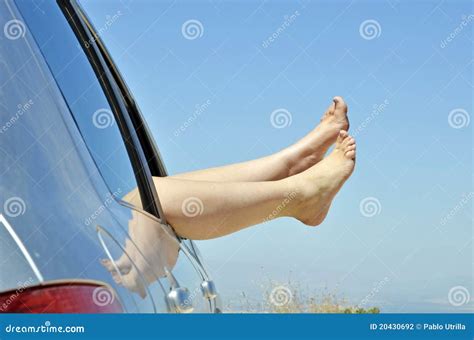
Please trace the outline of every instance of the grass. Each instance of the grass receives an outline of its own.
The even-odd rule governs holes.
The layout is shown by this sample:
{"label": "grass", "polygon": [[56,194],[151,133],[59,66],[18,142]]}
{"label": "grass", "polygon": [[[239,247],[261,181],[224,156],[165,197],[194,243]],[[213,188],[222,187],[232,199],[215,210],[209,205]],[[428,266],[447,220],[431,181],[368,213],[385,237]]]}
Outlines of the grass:
{"label": "grass", "polygon": [[[290,281],[284,284],[281,284],[271,281],[263,287],[264,302],[253,302],[247,298],[245,293],[242,293],[241,306],[241,312],[246,313],[334,313],[357,314],[363,314],[367,313],[376,314],[380,313],[379,307],[371,307],[352,305],[347,302],[343,297],[338,297],[337,294],[331,293],[326,287],[322,292],[309,294],[297,284]],[[236,312],[234,309],[227,312]]]}

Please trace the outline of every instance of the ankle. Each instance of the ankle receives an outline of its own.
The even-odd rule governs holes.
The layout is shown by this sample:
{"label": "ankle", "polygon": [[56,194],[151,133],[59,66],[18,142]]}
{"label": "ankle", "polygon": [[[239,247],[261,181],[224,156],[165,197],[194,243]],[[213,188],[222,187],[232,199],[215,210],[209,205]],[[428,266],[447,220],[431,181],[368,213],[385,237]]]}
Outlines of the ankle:
{"label": "ankle", "polygon": [[274,162],[276,166],[281,167],[281,175],[279,179],[284,179],[294,174],[293,170],[298,163],[298,159],[295,153],[292,149],[292,145],[276,153],[272,157],[274,158]]}
{"label": "ankle", "polygon": [[297,175],[290,177],[286,178],[279,181],[281,185],[283,195],[282,196],[282,201],[286,208],[282,212],[282,216],[297,218],[300,214],[303,206],[307,199],[308,199],[307,190],[304,185],[305,181],[301,177],[301,175]]}

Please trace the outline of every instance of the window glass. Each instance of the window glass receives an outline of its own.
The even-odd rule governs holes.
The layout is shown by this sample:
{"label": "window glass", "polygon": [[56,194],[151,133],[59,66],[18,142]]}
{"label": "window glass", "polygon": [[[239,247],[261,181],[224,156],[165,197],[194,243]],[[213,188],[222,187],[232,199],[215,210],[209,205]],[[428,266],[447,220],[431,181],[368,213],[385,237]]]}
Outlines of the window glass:
{"label": "window glass", "polygon": [[17,5],[25,18],[61,90],[85,141],[94,159],[112,194],[118,198],[140,207],[141,203],[137,187],[137,182],[122,135],[106,96],[92,67],[69,24],[55,1],[51,1],[43,3],[40,10],[28,2],[18,1]]}

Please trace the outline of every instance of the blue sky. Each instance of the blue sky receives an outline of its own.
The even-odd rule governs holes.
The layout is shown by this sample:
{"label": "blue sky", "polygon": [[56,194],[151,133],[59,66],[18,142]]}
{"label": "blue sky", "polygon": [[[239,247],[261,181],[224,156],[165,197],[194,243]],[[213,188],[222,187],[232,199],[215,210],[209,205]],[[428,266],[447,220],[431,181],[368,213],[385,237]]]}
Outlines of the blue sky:
{"label": "blue sky", "polygon": [[[337,197],[325,223],[314,230],[290,219],[282,219],[216,240],[198,242],[225,300],[236,304],[241,291],[257,301],[262,297],[261,285],[271,279],[281,283],[296,282],[309,293],[320,292],[324,287],[355,304],[370,296],[368,305],[375,305],[388,312],[446,311],[461,312],[473,308],[472,300],[458,307],[449,302],[449,291],[461,285],[473,296],[472,227],[472,147],[473,35],[474,16],[471,1],[247,1],[82,1],[84,7],[101,34],[146,117],[171,174],[257,158],[277,151],[296,141],[313,128],[334,95],[341,95],[349,102],[351,127],[357,138],[358,156],[356,171]],[[284,108],[291,116],[291,125],[276,129],[270,122],[271,112]],[[197,35],[182,32],[183,24],[189,20],[198,20]],[[367,197],[377,205],[374,217],[360,206]]]}

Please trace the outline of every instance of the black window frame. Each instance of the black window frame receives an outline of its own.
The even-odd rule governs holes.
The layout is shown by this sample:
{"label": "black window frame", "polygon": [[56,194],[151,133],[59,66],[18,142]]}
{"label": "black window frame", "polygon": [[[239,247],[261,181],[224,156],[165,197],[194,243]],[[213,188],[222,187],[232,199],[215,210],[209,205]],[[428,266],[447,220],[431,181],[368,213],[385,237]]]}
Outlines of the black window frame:
{"label": "black window frame", "polygon": [[[157,147],[141,114],[130,92],[103,43],[78,3],[74,0],[57,0],[57,3],[64,14],[66,19],[77,38],[94,71],[108,101],[120,131],[134,171],[144,211],[160,219],[162,223],[167,223],[159,200],[152,176],[168,176]],[[137,207],[130,205],[133,209]]]}

